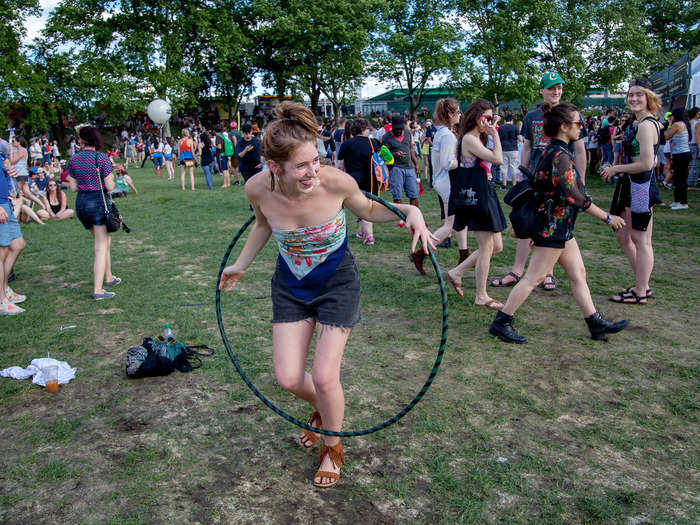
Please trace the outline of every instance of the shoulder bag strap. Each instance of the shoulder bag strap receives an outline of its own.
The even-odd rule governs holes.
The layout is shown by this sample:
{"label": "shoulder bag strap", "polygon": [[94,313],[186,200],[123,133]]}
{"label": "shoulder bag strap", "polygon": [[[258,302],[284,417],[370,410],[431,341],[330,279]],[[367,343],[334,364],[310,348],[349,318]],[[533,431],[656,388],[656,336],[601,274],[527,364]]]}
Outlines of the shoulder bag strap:
{"label": "shoulder bag strap", "polygon": [[661,129],[660,124],[657,119],[650,115],[648,115],[639,123],[649,120],[651,120],[654,124],[657,131],[657,142],[654,147],[654,155],[657,156],[660,145],[661,131]]}
{"label": "shoulder bag strap", "polygon": [[106,215],[109,213],[108,208],[106,202],[105,192],[106,190],[103,179],[102,179],[98,162],[98,153],[95,149],[95,163],[96,173],[101,186],[101,194],[103,201]]}

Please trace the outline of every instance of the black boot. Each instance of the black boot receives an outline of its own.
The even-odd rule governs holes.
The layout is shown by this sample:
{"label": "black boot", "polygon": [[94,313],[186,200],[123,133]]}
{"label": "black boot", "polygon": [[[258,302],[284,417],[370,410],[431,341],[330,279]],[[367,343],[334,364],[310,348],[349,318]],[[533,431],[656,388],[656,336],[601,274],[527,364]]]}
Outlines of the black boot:
{"label": "black boot", "polygon": [[607,340],[607,334],[610,334],[620,332],[628,326],[629,322],[628,320],[624,320],[616,322],[610,321],[604,318],[598,311],[585,319],[590,331],[592,339],[597,340]]}
{"label": "black boot", "polygon": [[513,317],[506,314],[501,311],[499,311],[496,316],[489,329],[489,333],[497,337],[506,342],[520,344],[527,342],[526,338],[518,334],[512,325]]}

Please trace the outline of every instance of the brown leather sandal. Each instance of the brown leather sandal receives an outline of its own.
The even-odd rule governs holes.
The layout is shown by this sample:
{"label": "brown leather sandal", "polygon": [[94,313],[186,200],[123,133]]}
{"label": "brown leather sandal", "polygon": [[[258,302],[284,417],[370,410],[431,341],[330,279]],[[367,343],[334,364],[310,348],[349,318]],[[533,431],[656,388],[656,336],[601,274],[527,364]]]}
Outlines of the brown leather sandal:
{"label": "brown leather sandal", "polygon": [[[299,441],[300,445],[304,448],[310,448],[314,446],[316,442],[320,439],[320,435],[317,435],[313,432],[309,430],[303,428],[303,436],[300,436]],[[308,425],[312,426],[316,426],[318,428],[322,428],[322,421],[320,413],[318,411],[314,411],[310,416],[307,422]],[[318,425],[313,425],[314,420],[318,422]]]}
{"label": "brown leather sandal", "polygon": [[[329,455],[334,466],[340,468],[345,462],[345,457],[341,442],[338,442],[337,444],[331,447],[324,444],[318,458],[321,465],[326,455]],[[328,488],[334,486],[338,481],[341,474],[334,472],[318,470],[314,476],[314,486],[321,488]],[[316,481],[316,478],[325,478],[323,477],[333,480],[329,483],[321,483]]]}

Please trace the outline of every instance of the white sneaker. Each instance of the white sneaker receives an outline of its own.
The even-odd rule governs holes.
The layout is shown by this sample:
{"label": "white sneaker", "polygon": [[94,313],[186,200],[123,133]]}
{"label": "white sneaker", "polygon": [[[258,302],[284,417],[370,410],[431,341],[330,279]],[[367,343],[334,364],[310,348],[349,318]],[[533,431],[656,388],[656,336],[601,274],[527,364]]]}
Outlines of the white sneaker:
{"label": "white sneaker", "polygon": [[17,306],[13,303],[0,303],[0,315],[14,315],[19,314],[24,312],[25,310]]}
{"label": "white sneaker", "polygon": [[688,205],[686,204],[677,203],[673,203],[670,205],[670,209],[673,210],[681,210],[688,209]]}
{"label": "white sneaker", "polygon": [[16,304],[24,302],[26,300],[26,296],[24,295],[18,294],[13,291],[9,286],[6,290],[6,295],[10,303],[12,303]]}

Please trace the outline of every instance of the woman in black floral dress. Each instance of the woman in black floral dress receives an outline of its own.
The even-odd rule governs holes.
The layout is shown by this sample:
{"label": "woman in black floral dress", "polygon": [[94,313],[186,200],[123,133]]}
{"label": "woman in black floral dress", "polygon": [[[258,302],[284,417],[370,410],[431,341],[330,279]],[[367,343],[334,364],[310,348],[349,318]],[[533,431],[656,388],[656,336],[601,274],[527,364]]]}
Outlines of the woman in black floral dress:
{"label": "woman in black floral dress", "polygon": [[578,109],[571,103],[561,103],[554,106],[544,104],[544,133],[552,139],[538,161],[532,183],[538,218],[536,233],[531,237],[535,248],[526,273],[511,292],[505,305],[498,313],[489,330],[494,335],[509,343],[523,343],[527,340],[517,333],[512,325],[513,315],[556,262],[560,264],[569,277],[575,301],[582,310],[593,339],[604,339],[606,334],[619,332],[628,325],[628,321],[612,322],[605,319],[595,308],[586,280],[585,268],[577,242],[573,235],[575,221],[579,209],[601,220],[616,230],[624,226],[625,222],[621,217],[609,214],[593,204],[574,166],[573,159],[567,147],[569,142],[578,139],[581,125]]}

